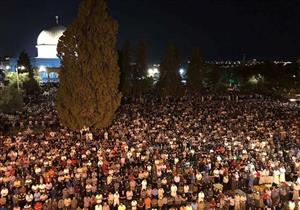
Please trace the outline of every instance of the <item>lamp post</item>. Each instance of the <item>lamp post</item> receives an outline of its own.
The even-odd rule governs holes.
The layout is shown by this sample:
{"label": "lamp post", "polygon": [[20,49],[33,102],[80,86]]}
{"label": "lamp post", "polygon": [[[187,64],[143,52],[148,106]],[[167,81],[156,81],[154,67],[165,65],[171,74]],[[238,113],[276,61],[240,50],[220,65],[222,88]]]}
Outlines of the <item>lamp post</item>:
{"label": "lamp post", "polygon": [[18,67],[16,68],[17,78],[17,85],[18,93],[20,89],[19,80],[19,74]]}

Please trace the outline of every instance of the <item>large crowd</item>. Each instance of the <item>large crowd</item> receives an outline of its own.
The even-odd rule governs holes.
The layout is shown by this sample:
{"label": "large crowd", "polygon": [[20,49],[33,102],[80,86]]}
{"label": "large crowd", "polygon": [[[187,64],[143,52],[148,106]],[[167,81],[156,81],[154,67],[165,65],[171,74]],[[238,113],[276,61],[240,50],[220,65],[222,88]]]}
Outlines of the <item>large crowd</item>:
{"label": "large crowd", "polygon": [[300,109],[299,105],[265,96],[236,94],[220,95],[186,96],[179,98],[161,98],[150,96],[132,99],[121,106],[112,125],[107,129],[91,131],[87,128],[77,132],[72,132],[60,125],[55,108],[55,89],[50,89],[40,97],[32,99],[24,112],[12,116],[1,114],[0,119],[0,210],[63,209],[105,210],[114,209],[120,210],[131,209],[174,209],[183,210],[228,209],[238,210],[251,209],[299,209],[300,171]]}

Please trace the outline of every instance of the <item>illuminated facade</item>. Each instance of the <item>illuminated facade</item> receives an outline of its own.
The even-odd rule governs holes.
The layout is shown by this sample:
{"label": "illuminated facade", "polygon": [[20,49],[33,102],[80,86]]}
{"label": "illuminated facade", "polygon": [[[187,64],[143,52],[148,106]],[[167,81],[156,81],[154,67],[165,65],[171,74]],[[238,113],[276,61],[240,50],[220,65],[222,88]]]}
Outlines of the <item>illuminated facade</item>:
{"label": "illuminated facade", "polygon": [[38,54],[38,59],[58,59],[57,56],[57,46],[59,39],[63,34],[66,29],[65,27],[61,26],[57,26],[47,30],[43,30],[39,35],[37,41],[37,46],[36,46]]}
{"label": "illuminated facade", "polygon": [[[38,69],[40,77],[42,82],[58,82],[58,73],[61,65],[60,60],[57,56],[57,46],[59,39],[63,34],[66,29],[64,26],[58,26],[57,26],[44,30],[40,33],[37,39],[37,46],[36,44],[37,52],[37,57],[31,59],[31,63],[34,68]],[[11,58],[10,61],[10,71],[16,71],[17,67],[17,62],[18,58]]]}

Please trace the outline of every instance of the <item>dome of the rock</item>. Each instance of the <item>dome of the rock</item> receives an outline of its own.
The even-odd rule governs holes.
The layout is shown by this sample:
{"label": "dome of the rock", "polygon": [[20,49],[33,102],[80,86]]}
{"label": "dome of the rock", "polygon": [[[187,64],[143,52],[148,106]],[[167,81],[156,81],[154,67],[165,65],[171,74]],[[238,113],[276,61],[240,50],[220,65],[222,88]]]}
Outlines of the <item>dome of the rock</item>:
{"label": "dome of the rock", "polygon": [[57,58],[57,46],[59,39],[63,34],[66,29],[64,26],[56,26],[49,29],[43,30],[39,35],[37,40],[38,58]]}

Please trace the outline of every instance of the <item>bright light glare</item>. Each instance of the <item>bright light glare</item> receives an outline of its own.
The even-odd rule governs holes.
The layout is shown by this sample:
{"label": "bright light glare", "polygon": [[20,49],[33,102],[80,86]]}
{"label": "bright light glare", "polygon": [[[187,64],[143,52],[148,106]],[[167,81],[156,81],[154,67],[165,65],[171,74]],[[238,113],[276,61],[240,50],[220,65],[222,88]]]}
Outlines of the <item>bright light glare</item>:
{"label": "bright light glare", "polygon": [[179,71],[180,75],[182,75],[186,72],[185,71],[184,69],[180,69]]}
{"label": "bright light glare", "polygon": [[258,83],[258,79],[254,76],[252,76],[249,80],[250,83],[253,84],[257,84]]}
{"label": "bright light glare", "polygon": [[[289,99],[290,102],[300,102],[300,98],[290,98],[292,99]],[[295,96],[297,97],[297,95]]]}
{"label": "bright light glare", "polygon": [[6,70],[10,70],[10,66],[8,64],[6,67]]}
{"label": "bright light glare", "polygon": [[39,72],[46,72],[46,67],[44,66],[40,66],[39,68]]}
{"label": "bright light glare", "polygon": [[148,77],[154,77],[158,75],[159,73],[159,72],[158,68],[149,68],[148,71]]}
{"label": "bright light glare", "polygon": [[55,45],[39,45],[37,46],[38,52],[38,58],[57,58],[57,46]]}

